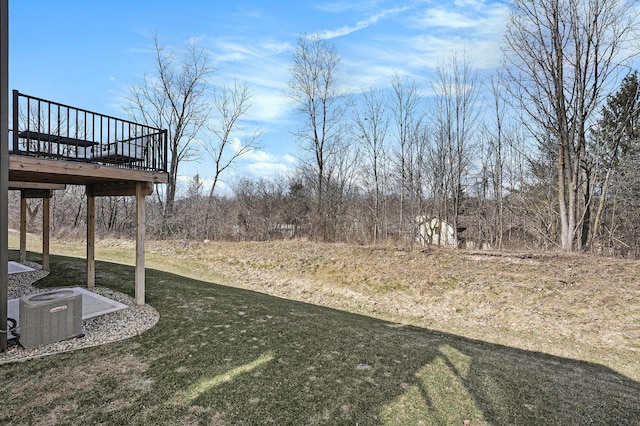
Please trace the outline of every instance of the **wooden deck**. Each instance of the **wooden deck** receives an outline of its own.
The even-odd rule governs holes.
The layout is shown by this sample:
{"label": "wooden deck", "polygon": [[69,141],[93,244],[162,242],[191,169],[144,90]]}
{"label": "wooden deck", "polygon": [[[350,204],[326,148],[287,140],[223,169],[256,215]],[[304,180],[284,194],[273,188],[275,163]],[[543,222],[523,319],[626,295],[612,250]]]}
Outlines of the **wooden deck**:
{"label": "wooden deck", "polygon": [[154,185],[168,183],[167,162],[167,134],[165,130],[26,95],[13,90],[13,127],[9,152],[8,189],[21,191],[20,257],[26,259],[26,203],[28,198],[42,198],[43,234],[43,269],[49,269],[49,231],[50,200],[54,191],[64,189],[68,185],[84,186],[86,190],[87,287],[92,288],[95,284],[95,198],[102,196],[134,196],[136,200],[136,247],[135,300],[138,305],[145,304],[145,272],[144,251],[145,229],[145,197],[153,193]]}

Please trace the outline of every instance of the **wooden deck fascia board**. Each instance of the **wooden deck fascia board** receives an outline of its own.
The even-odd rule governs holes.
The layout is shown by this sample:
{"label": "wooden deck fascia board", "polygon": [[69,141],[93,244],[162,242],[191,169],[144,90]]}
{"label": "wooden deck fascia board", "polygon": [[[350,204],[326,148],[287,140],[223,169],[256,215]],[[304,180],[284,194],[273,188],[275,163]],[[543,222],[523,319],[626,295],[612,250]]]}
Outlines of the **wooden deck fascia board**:
{"label": "wooden deck fascia board", "polygon": [[41,159],[17,155],[9,155],[9,172],[11,181],[56,183],[65,184],[93,184],[103,182],[120,182],[124,181],[135,182],[168,183],[168,174],[164,172],[137,170],[87,163],[81,163],[69,161]]}

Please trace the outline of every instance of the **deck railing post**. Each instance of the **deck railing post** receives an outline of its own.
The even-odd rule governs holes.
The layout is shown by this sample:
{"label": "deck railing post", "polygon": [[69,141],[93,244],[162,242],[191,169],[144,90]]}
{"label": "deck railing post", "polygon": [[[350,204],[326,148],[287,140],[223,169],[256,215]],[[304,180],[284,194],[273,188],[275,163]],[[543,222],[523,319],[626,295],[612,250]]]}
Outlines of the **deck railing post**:
{"label": "deck railing post", "polygon": [[166,128],[164,131],[163,129],[164,136],[164,140],[163,167],[163,171],[166,172],[169,170],[167,169],[168,163],[168,134]]}
{"label": "deck railing post", "polygon": [[19,119],[19,93],[17,90],[13,90],[13,124],[12,135],[13,139],[12,143],[13,147],[13,152],[18,152],[19,148],[18,144],[19,138],[18,139]]}

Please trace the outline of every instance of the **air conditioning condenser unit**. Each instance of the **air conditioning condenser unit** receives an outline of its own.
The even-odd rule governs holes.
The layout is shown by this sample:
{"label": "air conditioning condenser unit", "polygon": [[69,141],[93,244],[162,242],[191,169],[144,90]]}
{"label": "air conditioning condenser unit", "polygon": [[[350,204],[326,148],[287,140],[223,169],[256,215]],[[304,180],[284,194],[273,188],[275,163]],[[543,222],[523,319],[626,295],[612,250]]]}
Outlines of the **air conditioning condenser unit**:
{"label": "air conditioning condenser unit", "polygon": [[25,296],[20,299],[19,308],[20,344],[26,348],[32,348],[78,336],[82,331],[82,294],[73,290],[63,289],[33,295]]}

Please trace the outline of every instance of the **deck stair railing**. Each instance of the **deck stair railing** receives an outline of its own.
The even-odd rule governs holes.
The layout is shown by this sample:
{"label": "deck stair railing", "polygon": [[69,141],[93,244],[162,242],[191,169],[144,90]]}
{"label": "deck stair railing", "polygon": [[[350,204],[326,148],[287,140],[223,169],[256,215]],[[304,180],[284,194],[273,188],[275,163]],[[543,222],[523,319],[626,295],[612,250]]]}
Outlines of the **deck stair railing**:
{"label": "deck stair railing", "polygon": [[20,93],[14,89],[13,94],[13,124],[11,154],[31,156],[40,158],[76,161],[114,166],[139,170],[167,172],[167,131],[161,129],[58,103]]}

